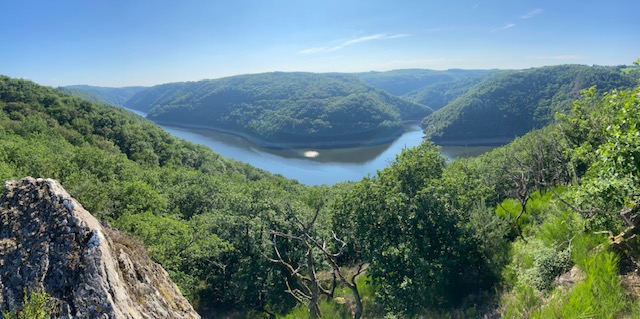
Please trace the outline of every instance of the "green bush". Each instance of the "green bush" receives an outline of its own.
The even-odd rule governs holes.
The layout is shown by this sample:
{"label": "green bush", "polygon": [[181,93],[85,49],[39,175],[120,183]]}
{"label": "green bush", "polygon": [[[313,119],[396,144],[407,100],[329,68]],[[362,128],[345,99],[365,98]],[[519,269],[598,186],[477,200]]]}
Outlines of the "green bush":
{"label": "green bush", "polygon": [[586,260],[584,264],[585,266],[586,279],[576,284],[568,293],[564,298],[554,298],[537,314],[532,318],[618,318],[621,312],[627,311],[631,305],[631,301],[624,290],[618,274],[618,258],[613,252],[600,251]]}
{"label": "green bush", "polygon": [[502,318],[508,319],[525,318],[529,318],[541,302],[542,298],[542,294],[531,286],[527,285],[519,284],[510,292],[502,296],[500,302],[502,306]]}
{"label": "green bush", "polygon": [[22,304],[19,310],[3,311],[1,316],[5,319],[47,319],[51,317],[51,313],[54,306],[52,297],[44,291],[34,290],[28,293],[25,292]]}

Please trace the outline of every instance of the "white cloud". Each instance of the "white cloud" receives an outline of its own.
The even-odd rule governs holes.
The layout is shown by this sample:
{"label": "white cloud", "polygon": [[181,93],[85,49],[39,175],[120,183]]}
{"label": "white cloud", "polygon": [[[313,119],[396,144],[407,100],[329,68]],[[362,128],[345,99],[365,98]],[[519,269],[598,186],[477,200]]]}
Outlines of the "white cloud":
{"label": "white cloud", "polygon": [[508,29],[512,28],[516,26],[516,24],[510,23],[508,24],[507,24],[501,27],[493,29],[492,32],[495,32]]}
{"label": "white cloud", "polygon": [[544,11],[543,10],[539,8],[538,8],[531,11],[520,17],[522,19],[527,19],[532,18],[537,15]]}
{"label": "white cloud", "polygon": [[350,40],[334,46],[328,46],[311,48],[299,51],[298,54],[312,54],[324,52],[329,52],[336,51],[351,45],[359,43],[380,40],[392,39],[406,37],[411,36],[407,34],[396,34],[392,35],[382,34],[375,34],[373,35],[365,36]]}

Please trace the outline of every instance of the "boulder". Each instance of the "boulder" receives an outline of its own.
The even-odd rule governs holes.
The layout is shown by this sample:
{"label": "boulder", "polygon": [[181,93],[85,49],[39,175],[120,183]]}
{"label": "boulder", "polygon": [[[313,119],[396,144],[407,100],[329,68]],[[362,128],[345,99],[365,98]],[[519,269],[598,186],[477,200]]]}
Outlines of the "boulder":
{"label": "boulder", "polygon": [[28,177],[18,181],[5,182],[5,190],[0,200],[0,310],[18,309],[27,291],[43,291],[50,295],[55,305],[52,317],[61,318],[200,318],[162,267],[149,259],[141,243],[107,226],[103,225],[66,192],[57,181],[50,179],[36,179]]}

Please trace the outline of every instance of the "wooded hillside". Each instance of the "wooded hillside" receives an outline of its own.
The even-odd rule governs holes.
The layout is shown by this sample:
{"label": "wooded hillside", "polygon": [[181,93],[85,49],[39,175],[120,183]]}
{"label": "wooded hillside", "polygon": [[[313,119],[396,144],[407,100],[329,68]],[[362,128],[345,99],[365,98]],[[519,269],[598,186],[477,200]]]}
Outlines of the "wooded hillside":
{"label": "wooded hillside", "polygon": [[432,111],[427,107],[406,101],[368,86],[352,75],[300,73],[266,73],[261,74],[236,76],[222,79],[160,85],[143,91],[132,97],[125,105],[130,108],[149,112],[148,118],[154,121],[187,126],[194,126],[227,131],[244,136],[257,143],[272,147],[327,147],[377,144],[390,141],[403,132],[403,121],[419,121]]}

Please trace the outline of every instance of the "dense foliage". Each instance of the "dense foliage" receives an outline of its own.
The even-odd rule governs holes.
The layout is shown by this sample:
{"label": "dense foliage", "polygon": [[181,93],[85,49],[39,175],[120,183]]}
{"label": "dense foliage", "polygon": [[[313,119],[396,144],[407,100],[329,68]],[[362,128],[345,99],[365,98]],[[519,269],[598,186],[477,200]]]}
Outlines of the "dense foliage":
{"label": "dense foliage", "polygon": [[[297,215],[303,218],[313,203],[313,189],[240,163],[222,158],[208,149],[174,138],[152,123],[122,109],[95,104],[28,81],[0,77],[0,179],[5,180],[30,176],[56,179],[89,211],[120,229],[134,234],[142,240],[152,258],[164,266],[189,299],[201,309],[232,309],[283,312],[296,304],[286,296],[283,279],[288,275],[284,270],[268,262],[263,256],[270,229],[288,230],[290,226],[288,207],[293,207]],[[324,228],[319,223],[316,228],[320,234]]]}
{"label": "dense foliage", "polygon": [[[638,281],[634,271],[640,258],[637,231],[639,206],[637,196],[640,185],[640,137],[640,88],[599,94],[595,88],[589,88],[571,107],[569,112],[558,117],[558,123],[529,133],[506,146],[476,158],[461,160],[445,165],[428,143],[405,151],[385,170],[356,184],[335,203],[334,226],[351,240],[350,255],[370,262],[368,272],[375,287],[378,304],[387,312],[403,316],[439,316],[443,313],[432,309],[448,309],[449,315],[464,317],[477,315],[478,307],[497,306],[483,310],[511,318],[567,318],[590,317],[605,318],[634,317],[640,315],[640,308],[631,305],[640,298],[633,290],[626,289],[623,280]],[[488,286],[500,289],[498,294],[487,293]]]}
{"label": "dense foliage", "polygon": [[428,106],[434,110],[439,110],[457,98],[470,90],[476,85],[487,78],[501,74],[504,71],[493,71],[450,81],[433,83],[402,95],[402,97],[410,101]]}
{"label": "dense foliage", "polygon": [[203,127],[232,132],[243,136],[259,144],[275,147],[343,146],[380,143],[390,141],[403,132],[403,121],[419,121],[432,111],[427,107],[406,101],[368,86],[352,75],[299,73],[266,73],[236,76],[214,80],[160,85],[141,92],[132,97],[125,105],[130,108],[149,112],[148,118],[163,123]]}
{"label": "dense foliage", "polygon": [[496,77],[490,77],[453,101],[424,120],[422,125],[428,138],[437,143],[464,144],[500,142],[510,141],[517,136],[521,136],[533,129],[542,127],[552,122],[555,112],[568,109],[572,101],[578,98],[580,90],[596,85],[599,92],[605,92],[615,88],[632,87],[635,83],[634,75],[622,71],[622,67],[592,67],[576,65],[563,65],[508,72]]}
{"label": "dense foliage", "polygon": [[403,151],[389,167],[381,171],[373,178],[366,178],[353,187],[336,205],[335,224],[344,235],[360,246],[356,248],[370,263],[368,272],[386,309],[397,313],[410,314],[423,308],[447,306],[479,288],[476,273],[468,273],[468,269],[478,269],[479,256],[476,242],[468,229],[461,223],[460,216],[448,209],[438,189],[445,165],[444,159],[433,145],[424,144],[416,148]]}

